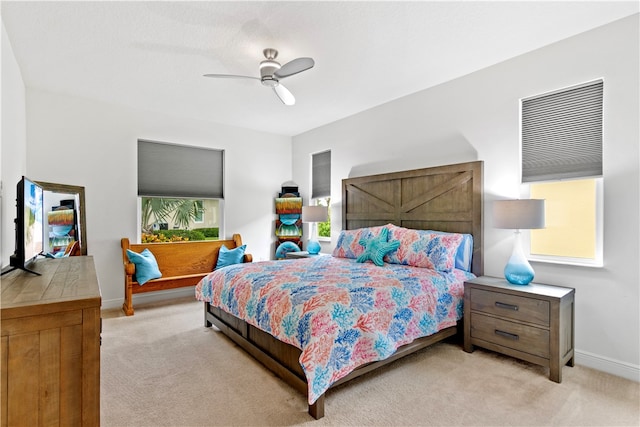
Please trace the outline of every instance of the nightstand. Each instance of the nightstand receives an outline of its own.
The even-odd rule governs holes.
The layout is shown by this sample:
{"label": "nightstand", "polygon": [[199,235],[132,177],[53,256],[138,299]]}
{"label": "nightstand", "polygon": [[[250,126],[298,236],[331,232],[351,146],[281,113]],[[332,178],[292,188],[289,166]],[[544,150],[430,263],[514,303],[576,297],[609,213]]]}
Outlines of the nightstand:
{"label": "nightstand", "polygon": [[512,285],[504,279],[482,276],[464,283],[464,350],[472,353],[474,345],[550,368],[550,380],[560,383],[562,379],[562,369],[564,365],[574,366],[574,301],[575,289],[534,283],[527,285]]}
{"label": "nightstand", "polygon": [[326,256],[330,254],[319,253],[317,254],[310,254],[306,251],[300,251],[298,252],[290,252],[286,253],[286,258],[289,259],[307,258],[311,257],[320,256]]}

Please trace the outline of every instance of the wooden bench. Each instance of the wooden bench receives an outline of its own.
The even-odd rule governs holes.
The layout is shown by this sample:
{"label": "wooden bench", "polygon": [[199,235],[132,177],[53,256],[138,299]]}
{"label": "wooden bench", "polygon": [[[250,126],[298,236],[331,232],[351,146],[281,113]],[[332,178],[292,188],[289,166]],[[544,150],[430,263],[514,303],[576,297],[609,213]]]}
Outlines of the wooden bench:
{"label": "wooden bench", "polygon": [[[124,282],[125,298],[123,306],[123,310],[127,316],[134,315],[132,294],[166,290],[196,285],[203,277],[214,270],[217,263],[220,248],[223,244],[229,249],[233,249],[242,245],[242,240],[240,234],[234,234],[231,240],[217,240],[153,243],[131,244],[128,238],[122,238],[121,243],[124,268]],[[157,261],[162,277],[157,279],[152,279],[141,286],[134,280],[135,270],[135,265],[129,261],[126,252],[128,248],[139,253],[148,248],[153,254]],[[245,254],[242,262],[252,262],[251,254]]]}

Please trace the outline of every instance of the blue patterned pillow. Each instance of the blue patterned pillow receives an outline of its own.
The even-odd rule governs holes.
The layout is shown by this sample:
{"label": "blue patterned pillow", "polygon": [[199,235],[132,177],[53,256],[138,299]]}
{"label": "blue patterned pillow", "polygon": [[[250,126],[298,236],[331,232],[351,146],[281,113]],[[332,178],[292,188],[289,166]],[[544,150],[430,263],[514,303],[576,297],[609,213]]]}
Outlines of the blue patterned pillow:
{"label": "blue patterned pillow", "polygon": [[150,250],[145,248],[140,254],[129,249],[127,249],[127,256],[130,261],[135,264],[135,279],[141,286],[150,280],[162,277],[161,273],[154,255]]}
{"label": "blue patterned pillow", "polygon": [[243,245],[230,250],[226,246],[222,245],[219,251],[216,269],[230,265],[242,263],[243,259],[245,253],[246,245]]}
{"label": "blue patterned pillow", "polygon": [[397,240],[392,241],[388,241],[388,228],[383,228],[378,236],[370,239],[360,239],[359,241],[360,245],[364,246],[364,252],[355,260],[360,263],[363,263],[370,259],[375,265],[380,266],[384,265],[383,259],[386,254],[397,249],[401,242]]}

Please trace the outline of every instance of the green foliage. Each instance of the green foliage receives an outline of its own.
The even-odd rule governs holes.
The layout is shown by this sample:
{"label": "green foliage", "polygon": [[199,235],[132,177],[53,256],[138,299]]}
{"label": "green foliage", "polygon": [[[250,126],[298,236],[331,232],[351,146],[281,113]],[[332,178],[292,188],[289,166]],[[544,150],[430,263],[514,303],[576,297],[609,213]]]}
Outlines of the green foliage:
{"label": "green foliage", "polygon": [[317,224],[318,230],[318,236],[321,237],[330,237],[330,233],[331,229],[330,221],[326,221],[328,222],[319,223]]}
{"label": "green foliage", "polygon": [[[328,219],[326,222],[318,223],[317,226],[317,232],[319,237],[327,237],[327,238],[331,237],[331,209],[328,209]],[[328,197],[323,199],[319,199],[318,202],[321,205],[325,206],[330,207],[330,198]]]}
{"label": "green foliage", "polygon": [[197,228],[192,231],[198,231],[203,233],[206,238],[218,238],[219,236],[219,228],[217,227],[213,227],[209,228]]}
{"label": "green foliage", "polygon": [[179,227],[188,228],[190,222],[196,219],[198,215],[204,211],[201,200],[178,199],[170,198],[142,197],[142,205],[141,226],[143,232],[150,233],[154,223],[168,222],[167,220],[171,218]]}
{"label": "green foliage", "polygon": [[191,241],[201,240],[205,240],[205,234],[200,231],[194,230],[183,230],[177,229],[179,230],[161,230],[153,231],[152,234],[157,235],[163,234],[166,238],[170,239],[174,236],[178,236]]}

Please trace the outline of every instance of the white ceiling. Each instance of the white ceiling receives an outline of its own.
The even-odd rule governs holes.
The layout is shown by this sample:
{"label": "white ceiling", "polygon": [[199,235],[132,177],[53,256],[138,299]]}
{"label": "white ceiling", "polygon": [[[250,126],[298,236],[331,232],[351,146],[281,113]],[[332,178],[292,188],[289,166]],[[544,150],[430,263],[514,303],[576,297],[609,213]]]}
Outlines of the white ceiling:
{"label": "white ceiling", "polygon": [[[1,1],[2,17],[26,86],[123,105],[285,135],[295,135],[441,83],[638,12],[638,2],[489,1],[371,2],[275,2],[152,1],[148,2],[13,2]],[[281,64],[302,56],[314,57],[316,67],[282,81],[298,100],[295,106],[285,107],[270,89],[253,80],[214,79],[202,77],[206,72],[257,76],[263,49],[269,47],[278,49]]]}

